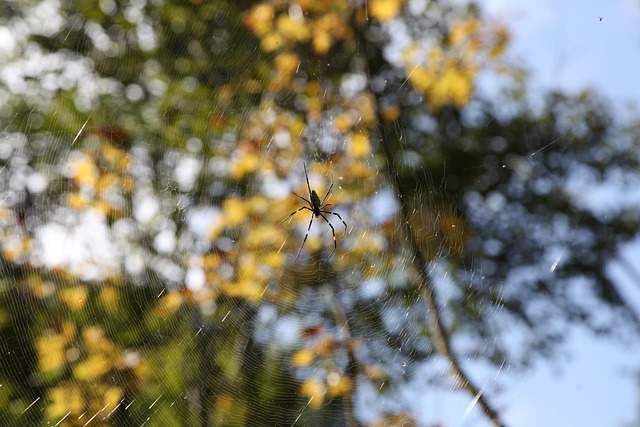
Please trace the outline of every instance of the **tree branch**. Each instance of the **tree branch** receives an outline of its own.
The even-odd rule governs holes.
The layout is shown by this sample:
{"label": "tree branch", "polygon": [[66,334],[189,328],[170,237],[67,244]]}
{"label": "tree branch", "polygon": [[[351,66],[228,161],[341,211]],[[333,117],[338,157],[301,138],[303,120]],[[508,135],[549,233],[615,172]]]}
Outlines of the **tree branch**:
{"label": "tree branch", "polygon": [[485,398],[483,392],[473,383],[460,364],[452,350],[448,333],[441,320],[441,309],[438,305],[435,291],[428,274],[426,259],[413,232],[410,220],[410,214],[405,200],[406,196],[403,192],[392,151],[387,140],[382,117],[380,116],[378,106],[376,106],[378,119],[378,130],[387,166],[387,172],[393,183],[397,196],[400,200],[400,215],[403,228],[409,243],[413,262],[419,271],[420,285],[420,295],[429,313],[428,323],[435,349],[449,360],[451,372],[456,379],[460,388],[469,392],[485,414],[496,427],[504,426],[497,413]]}
{"label": "tree branch", "polygon": [[[449,361],[451,371],[457,382],[458,387],[470,393],[485,415],[497,427],[504,427],[499,415],[486,399],[483,393],[468,376],[453,353],[447,331],[441,320],[441,310],[437,302],[436,293],[428,274],[426,259],[411,228],[409,208],[405,202],[406,196],[403,192],[392,149],[389,145],[382,116],[380,110],[380,95],[376,93],[376,106],[377,129],[386,161],[387,172],[392,181],[401,206],[400,213],[403,228],[409,243],[413,262],[419,271],[420,289],[420,296],[427,309],[428,315],[427,320],[435,349]],[[356,6],[353,12],[353,26],[356,30],[356,35],[361,59],[366,73],[371,81],[372,75],[369,59],[368,41],[365,34],[368,20],[364,19],[366,15],[361,6]]]}

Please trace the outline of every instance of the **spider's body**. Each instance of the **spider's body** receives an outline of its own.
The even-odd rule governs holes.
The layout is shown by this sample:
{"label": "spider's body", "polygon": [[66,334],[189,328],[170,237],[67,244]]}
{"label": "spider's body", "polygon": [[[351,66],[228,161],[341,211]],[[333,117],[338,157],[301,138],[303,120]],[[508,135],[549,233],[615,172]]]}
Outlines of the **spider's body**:
{"label": "spider's body", "polygon": [[320,199],[315,190],[312,190],[310,195],[311,203],[313,209],[312,210],[315,216],[315,218],[319,217],[321,214],[321,210],[320,212],[321,207],[321,203]]}
{"label": "spider's body", "polygon": [[312,212],[311,218],[305,237],[296,257],[297,259],[308,237],[311,226],[313,222],[314,218],[322,217],[331,229],[334,242],[334,249],[329,257],[330,258],[337,248],[337,244],[336,240],[334,227],[325,216],[324,214],[331,214],[336,216],[341,220],[345,227],[345,234],[347,229],[347,225],[340,215],[334,212],[325,209],[332,204],[324,203],[328,196],[333,186],[333,182],[330,186],[323,199],[321,200],[315,190],[311,190],[305,163],[304,166],[306,182],[308,187],[310,200],[307,199],[293,192],[293,194],[307,203],[308,206],[304,206],[291,213],[283,222],[290,218],[297,213],[303,210],[308,210]]}

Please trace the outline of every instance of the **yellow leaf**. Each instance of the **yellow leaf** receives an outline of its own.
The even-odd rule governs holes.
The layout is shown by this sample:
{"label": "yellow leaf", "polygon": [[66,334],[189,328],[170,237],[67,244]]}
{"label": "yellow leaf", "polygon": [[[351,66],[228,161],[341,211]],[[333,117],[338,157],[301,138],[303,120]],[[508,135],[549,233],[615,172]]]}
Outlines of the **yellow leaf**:
{"label": "yellow leaf", "polygon": [[90,357],[81,363],[74,366],[74,374],[75,378],[81,381],[92,381],[107,373],[111,367],[111,365],[103,355],[95,354]]}
{"label": "yellow leaf", "polygon": [[263,37],[270,31],[274,17],[274,9],[272,5],[263,3],[255,6],[243,16],[243,23],[259,37]]}
{"label": "yellow leaf", "polygon": [[351,379],[346,376],[334,371],[335,372],[331,372],[327,375],[328,393],[331,398],[333,398],[344,395],[350,392],[352,388],[352,383]]}
{"label": "yellow leaf", "polygon": [[230,174],[232,178],[236,179],[240,179],[246,175],[254,172],[258,167],[258,158],[255,154],[244,151],[239,157],[231,166]]}
{"label": "yellow leaf", "polygon": [[104,393],[103,400],[105,408],[105,413],[109,413],[112,409],[116,407],[121,400],[123,396],[123,390],[119,387],[111,387]]}
{"label": "yellow leaf", "polygon": [[490,57],[495,58],[501,56],[504,52],[510,40],[510,35],[506,28],[501,26],[495,30],[494,35],[495,41],[489,52]]}
{"label": "yellow leaf", "polygon": [[236,282],[226,283],[222,285],[222,292],[229,297],[234,297],[243,298],[253,302],[258,302],[261,298],[265,289],[266,285],[264,285],[255,280],[245,278]]}
{"label": "yellow leaf", "polygon": [[275,62],[275,68],[281,73],[287,76],[289,76],[295,73],[299,65],[300,61],[299,57],[295,53],[291,52],[283,52],[276,57]]}
{"label": "yellow leaf", "polygon": [[271,252],[267,254],[263,260],[263,262],[267,265],[272,268],[280,268],[284,266],[285,256],[284,254],[275,252]]}
{"label": "yellow leaf", "polygon": [[378,364],[372,364],[374,365],[369,365],[365,367],[365,375],[370,379],[376,381],[374,380],[379,380],[387,377],[387,374],[382,365]]}
{"label": "yellow leaf", "polygon": [[346,34],[341,34],[346,32],[341,30],[345,27],[342,24],[338,15],[334,13],[326,13],[316,20],[313,26],[312,47],[315,54],[325,56],[331,47],[334,38],[344,38]]}
{"label": "yellow leaf", "polygon": [[216,403],[216,409],[223,411],[228,411],[232,408],[234,400],[232,396],[228,394],[222,394],[217,398]]}
{"label": "yellow leaf", "polygon": [[163,317],[172,315],[179,309],[183,302],[183,298],[181,294],[175,290],[164,295],[159,302],[155,309],[155,313],[159,316]]}
{"label": "yellow leaf", "polygon": [[110,286],[103,286],[100,291],[100,294],[99,298],[102,305],[107,311],[113,314],[118,311],[119,305],[119,297],[118,292],[114,287]]}
{"label": "yellow leaf", "polygon": [[351,135],[347,149],[350,156],[357,158],[364,158],[368,157],[371,153],[371,145],[368,136],[362,133],[357,133]]}
{"label": "yellow leaf", "polygon": [[229,228],[237,226],[241,224],[245,221],[247,214],[247,210],[243,201],[237,198],[227,198],[223,203],[223,214],[224,216],[223,225]]}
{"label": "yellow leaf", "polygon": [[258,195],[259,196],[253,197],[249,200],[249,206],[252,214],[261,217],[269,213],[271,207],[268,199],[262,196]]}
{"label": "yellow leaf", "polygon": [[60,292],[60,298],[64,304],[72,310],[76,311],[80,310],[84,308],[87,302],[88,290],[83,286],[76,286],[78,287],[69,288],[65,289]]}
{"label": "yellow leaf", "polygon": [[398,414],[386,416],[371,426],[372,427],[417,427],[418,423],[412,418],[406,414]]}
{"label": "yellow leaf", "polygon": [[393,121],[399,118],[400,114],[400,109],[397,105],[393,105],[385,108],[381,111],[381,115],[384,120],[389,121]]}
{"label": "yellow leaf", "polygon": [[319,31],[315,30],[313,36],[312,46],[314,53],[320,56],[326,55],[330,48],[332,44],[332,37],[328,32],[324,31]]}
{"label": "yellow leaf", "polygon": [[378,233],[367,233],[366,235],[362,236],[362,238],[358,240],[358,244],[355,249],[364,252],[373,254],[380,253],[386,249],[386,240],[381,237]]}
{"label": "yellow leaf", "polygon": [[36,348],[38,355],[38,361],[39,369],[41,372],[54,374],[62,369],[66,362],[65,352],[66,340],[60,335],[56,334],[39,337],[36,340]]}
{"label": "yellow leaf", "polygon": [[326,335],[322,340],[315,345],[315,350],[319,356],[331,356],[335,355],[335,351],[336,347],[335,339],[330,335]]}
{"label": "yellow leaf", "polygon": [[352,116],[348,113],[343,113],[338,116],[334,121],[334,126],[338,132],[342,133],[348,130],[353,126],[354,122]]}
{"label": "yellow leaf", "polygon": [[77,387],[65,386],[59,386],[50,390],[48,394],[49,405],[47,407],[47,416],[52,419],[58,419],[70,413],[73,417],[77,417],[83,412],[85,403],[84,400],[83,395]]}
{"label": "yellow leaf", "polygon": [[314,409],[319,409],[323,403],[326,392],[326,388],[325,384],[314,378],[306,380],[301,387],[301,394],[310,398],[309,406]]}
{"label": "yellow leaf", "polygon": [[365,94],[359,96],[356,101],[358,106],[361,123],[370,127],[374,127],[377,125],[376,106],[376,101],[371,93]]}
{"label": "yellow leaf", "polygon": [[104,351],[110,349],[111,345],[110,341],[105,337],[104,330],[99,326],[91,326],[85,328],[82,332],[83,341],[86,347],[89,352],[99,352]]}
{"label": "yellow leaf", "polygon": [[[466,105],[470,100],[474,89],[474,79],[478,72],[476,53],[469,49],[464,50],[457,56],[450,52],[446,57],[441,48],[435,47],[428,54],[428,61],[425,65],[417,58],[419,50],[413,47],[405,52],[406,67],[411,70],[408,78],[414,87],[424,91],[429,103],[433,108],[437,109],[446,104],[454,104],[459,107]],[[411,65],[417,61],[417,65]]]}
{"label": "yellow leaf", "polygon": [[111,144],[103,144],[101,148],[100,154],[103,160],[107,162],[108,164],[107,168],[110,170],[114,170],[117,172],[121,172],[125,170],[129,167],[129,159],[125,151],[115,147]]}
{"label": "yellow leaf", "polygon": [[68,342],[75,338],[76,336],[76,332],[77,332],[75,324],[70,321],[66,321],[68,322],[63,323],[61,330],[61,336]]}
{"label": "yellow leaf", "polygon": [[472,70],[468,70],[470,73],[465,73],[459,70],[456,66],[452,65],[445,68],[438,82],[434,86],[429,94],[431,105],[438,107],[451,102],[459,107],[466,105],[470,100],[473,90],[473,75],[471,75]]}
{"label": "yellow leaf", "polygon": [[251,236],[248,240],[246,245],[247,249],[254,249],[267,246],[268,247],[272,247],[277,243],[282,241],[282,235],[281,230],[271,225],[259,225],[254,228],[251,234]]}
{"label": "yellow leaf", "polygon": [[106,216],[115,217],[117,216],[117,211],[112,209],[110,205],[104,200],[96,200],[92,205],[93,208],[101,213]]}
{"label": "yellow leaf", "polygon": [[309,348],[305,348],[293,354],[291,362],[293,366],[298,367],[304,367],[308,366],[313,362],[314,358],[314,352]]}
{"label": "yellow leaf", "polygon": [[275,51],[284,47],[284,39],[281,34],[276,32],[272,32],[261,39],[261,45],[262,49],[266,52],[271,52]]}
{"label": "yellow leaf", "polygon": [[32,246],[32,240],[27,236],[23,236],[18,235],[14,236],[5,236],[3,243],[3,253],[6,258],[11,261],[17,261],[21,257],[27,254],[31,250]]}
{"label": "yellow leaf", "polygon": [[95,181],[97,177],[97,169],[92,159],[88,157],[81,157],[73,161],[71,165],[71,172],[74,180],[78,185],[83,186],[88,186],[93,187]]}
{"label": "yellow leaf", "polygon": [[136,181],[131,176],[127,175],[122,178],[122,190],[128,193],[134,190],[136,186]]}
{"label": "yellow leaf", "polygon": [[451,45],[455,47],[460,45],[464,43],[472,38],[478,33],[479,27],[479,23],[477,19],[473,18],[465,21],[456,23],[452,28],[449,35],[449,41]]}
{"label": "yellow leaf", "polygon": [[214,254],[208,254],[204,255],[202,259],[203,267],[206,271],[210,271],[215,269],[221,264],[222,260],[221,256],[216,253],[212,253]]}
{"label": "yellow leaf", "polygon": [[74,209],[79,210],[87,206],[88,201],[86,197],[79,192],[75,192],[67,195],[66,202],[68,206]]}
{"label": "yellow leaf", "polygon": [[211,223],[207,232],[210,239],[213,240],[219,236],[223,229],[225,225],[224,219],[223,215],[216,215],[213,219]]}
{"label": "yellow leaf", "polygon": [[138,378],[148,380],[152,377],[153,371],[153,370],[150,366],[148,361],[144,360],[143,360],[135,364],[133,370]]}
{"label": "yellow leaf", "polygon": [[116,174],[110,173],[105,173],[97,179],[95,186],[95,190],[98,195],[100,195],[104,192],[110,189],[110,187],[118,185],[118,178]]}
{"label": "yellow leaf", "polygon": [[392,19],[397,16],[405,0],[369,0],[369,14],[372,18],[381,20],[382,21],[386,21]]}
{"label": "yellow leaf", "polygon": [[304,18],[296,19],[292,18],[289,14],[281,14],[277,20],[276,28],[284,36],[290,39],[301,42],[306,42],[310,37],[310,30],[307,24],[305,23]]}

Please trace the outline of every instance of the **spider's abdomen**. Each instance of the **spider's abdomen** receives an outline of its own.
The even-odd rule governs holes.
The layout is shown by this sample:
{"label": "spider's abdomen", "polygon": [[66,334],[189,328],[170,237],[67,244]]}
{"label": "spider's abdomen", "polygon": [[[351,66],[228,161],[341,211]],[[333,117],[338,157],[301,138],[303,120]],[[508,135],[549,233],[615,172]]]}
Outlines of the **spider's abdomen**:
{"label": "spider's abdomen", "polygon": [[320,214],[320,210],[321,202],[315,190],[312,190],[311,193],[310,197],[311,199],[311,203],[313,207],[313,212],[317,218]]}

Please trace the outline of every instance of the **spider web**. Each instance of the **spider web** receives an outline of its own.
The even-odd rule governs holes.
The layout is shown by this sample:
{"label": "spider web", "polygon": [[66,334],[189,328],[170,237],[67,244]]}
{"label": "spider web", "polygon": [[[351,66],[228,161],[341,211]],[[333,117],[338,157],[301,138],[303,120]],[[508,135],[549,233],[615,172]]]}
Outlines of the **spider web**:
{"label": "spider web", "polygon": [[[330,110],[300,127],[300,145],[283,129],[296,128],[295,120],[274,108],[226,108],[220,99],[205,101],[196,111],[226,123],[225,131],[207,141],[180,131],[188,126],[179,119],[195,112],[188,106],[166,102],[165,93],[193,94],[199,90],[195,77],[166,87],[153,59],[141,69],[149,81],[148,88],[98,77],[90,64],[62,49],[46,55],[34,45],[25,46],[26,54],[5,67],[5,84],[32,108],[27,114],[5,107],[1,136],[3,288],[4,320],[2,374],[13,381],[4,391],[8,404],[0,410],[7,423],[64,425],[242,425],[248,419],[259,425],[350,425],[350,414],[366,425],[387,417],[400,424],[483,425],[488,422],[476,404],[482,394],[503,402],[500,388],[517,364],[498,351],[519,353],[533,328],[506,322],[499,302],[531,283],[521,277],[545,278],[574,253],[576,245],[590,243],[587,235],[569,236],[578,226],[562,224],[535,230],[547,246],[511,277],[496,279],[499,271],[486,255],[518,252],[502,246],[517,240],[492,222],[514,220],[503,212],[510,206],[499,192],[468,191],[462,199],[449,195],[455,185],[444,160],[434,159],[429,170],[411,167],[424,152],[442,150],[445,141],[431,141],[416,147],[417,136],[434,134],[434,123],[396,124],[403,157],[397,160],[416,187],[403,199],[377,150],[350,164],[339,154],[351,151],[353,145],[335,129],[341,110]],[[604,113],[590,111],[575,122],[568,118],[558,137],[544,136],[510,159],[499,158],[501,140],[493,140],[495,163],[484,153],[464,168],[468,180],[498,176],[504,168],[520,178],[512,186],[534,181],[540,193],[563,186],[578,195],[592,176],[561,179],[546,154],[569,149],[583,129],[590,133]],[[426,258],[427,276],[437,293],[445,324],[453,331],[452,346],[482,392],[475,396],[462,393],[446,357],[438,355],[426,320],[431,314],[420,298],[419,272],[400,213],[408,205],[413,234]],[[309,199],[304,162],[311,189],[322,195],[334,184],[326,203],[347,223],[347,229],[332,215],[337,250],[328,224],[315,220],[302,247],[311,214],[306,209],[287,219],[302,203],[292,192]],[[104,47],[112,35],[68,13],[63,40],[90,41]],[[63,23],[53,2],[33,7],[26,23],[46,36],[56,34]],[[137,27],[137,44],[154,45],[153,23],[143,3],[134,3],[124,12]],[[536,321],[548,316],[548,335],[553,339],[566,325],[558,307],[532,300]],[[580,282],[567,289],[589,309],[599,304]],[[497,235],[474,239],[465,224],[492,224]],[[123,130],[138,107],[147,121],[137,135]],[[361,92],[365,76],[355,74],[342,82],[344,91]],[[266,56],[256,51],[254,58],[237,57],[250,69]],[[179,28],[187,24],[176,19],[170,41],[182,44]],[[60,102],[59,92],[74,87],[76,96]],[[115,92],[123,99],[101,106],[101,99]],[[411,91],[401,78],[395,91],[399,97]],[[162,120],[172,122],[171,134],[157,131]],[[476,300],[473,314],[455,307]],[[637,177],[621,173],[629,188],[637,183]],[[608,324],[608,311],[594,325]],[[469,316],[477,316],[479,326],[468,325]],[[118,6],[103,1],[103,11]],[[507,342],[504,346],[492,342],[497,336]],[[249,141],[255,143],[245,150],[236,149]],[[144,92],[152,100],[141,107]],[[638,201],[625,199],[631,209]],[[472,105],[467,120],[474,122]]]}

